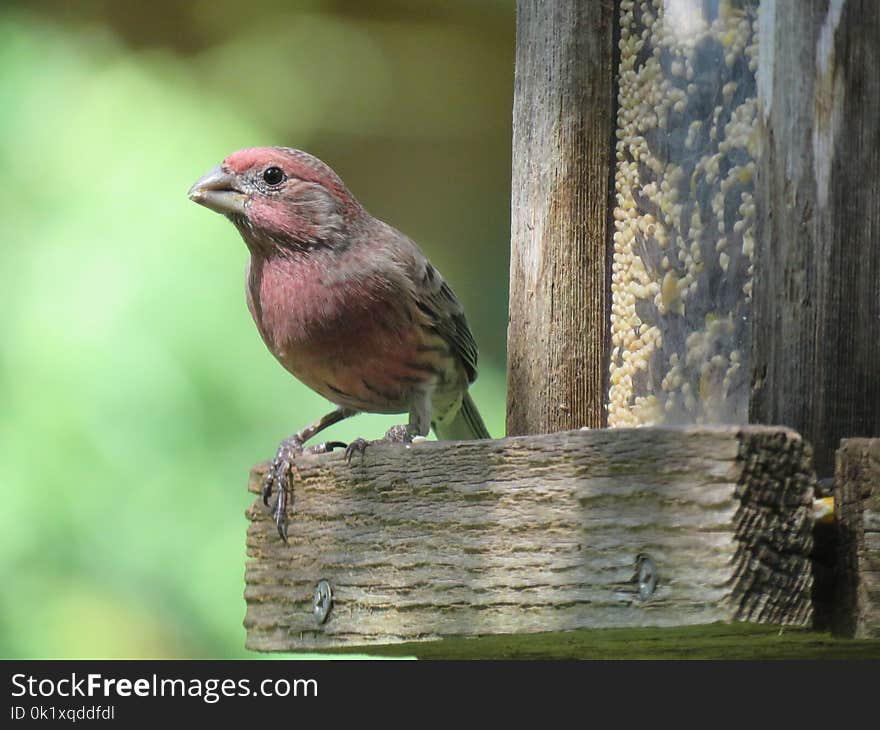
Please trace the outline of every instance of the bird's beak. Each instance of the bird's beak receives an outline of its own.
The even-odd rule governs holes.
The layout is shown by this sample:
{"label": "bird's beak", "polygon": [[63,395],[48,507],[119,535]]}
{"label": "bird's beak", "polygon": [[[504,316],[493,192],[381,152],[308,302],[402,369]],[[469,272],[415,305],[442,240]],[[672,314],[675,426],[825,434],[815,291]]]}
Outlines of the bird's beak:
{"label": "bird's beak", "polygon": [[241,191],[237,176],[224,171],[220,165],[200,178],[190,189],[188,195],[191,200],[212,210],[227,215],[245,215],[249,196]]}

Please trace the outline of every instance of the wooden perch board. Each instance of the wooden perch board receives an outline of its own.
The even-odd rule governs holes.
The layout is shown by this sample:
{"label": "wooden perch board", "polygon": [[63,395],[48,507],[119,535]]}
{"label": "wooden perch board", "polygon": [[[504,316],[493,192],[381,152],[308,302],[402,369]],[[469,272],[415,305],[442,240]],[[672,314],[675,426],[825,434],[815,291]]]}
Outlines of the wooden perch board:
{"label": "wooden perch board", "polygon": [[[783,428],[750,426],[706,429],[624,429],[565,432],[488,441],[422,443],[409,447],[376,444],[350,466],[340,454],[301,457],[297,468],[295,513],[291,516],[290,545],[283,544],[259,498],[250,509],[246,585],[248,648],[266,652],[382,644],[460,636],[556,631],[581,627],[664,626],[737,620],[802,625],[810,621],[813,474],[808,447],[797,433]],[[332,588],[333,606],[323,624],[316,619],[313,603],[316,586],[324,579]],[[266,464],[253,468],[249,488],[258,493]]]}
{"label": "wooden perch board", "polygon": [[857,638],[880,638],[880,439],[859,439],[844,439],[838,452],[834,491],[837,520],[837,577],[832,619],[834,633]]}

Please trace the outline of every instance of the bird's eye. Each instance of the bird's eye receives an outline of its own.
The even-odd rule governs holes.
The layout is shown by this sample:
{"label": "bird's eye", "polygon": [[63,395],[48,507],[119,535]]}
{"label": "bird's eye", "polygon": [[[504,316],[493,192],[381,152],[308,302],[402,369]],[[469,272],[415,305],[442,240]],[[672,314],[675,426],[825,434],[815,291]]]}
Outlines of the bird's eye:
{"label": "bird's eye", "polygon": [[265,182],[270,185],[277,185],[283,181],[284,175],[282,169],[276,166],[270,166],[264,171],[262,177]]}

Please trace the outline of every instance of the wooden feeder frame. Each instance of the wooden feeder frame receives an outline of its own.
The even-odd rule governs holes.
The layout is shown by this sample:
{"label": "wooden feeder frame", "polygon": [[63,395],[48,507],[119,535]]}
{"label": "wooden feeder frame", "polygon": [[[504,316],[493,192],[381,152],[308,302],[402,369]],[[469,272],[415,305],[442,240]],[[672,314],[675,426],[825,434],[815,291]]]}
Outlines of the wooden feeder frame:
{"label": "wooden feeder frame", "polygon": [[[812,617],[810,555],[815,475],[831,475],[840,439],[880,435],[880,46],[880,5],[870,0],[760,2],[757,210],[752,317],[750,419],[759,427],[605,429],[613,163],[617,4],[603,0],[518,0],[514,107],[507,438],[493,441],[425,443],[407,449],[379,446],[367,450],[363,465],[347,466],[339,455],[305,456],[298,463],[290,546],[281,542],[259,499],[249,511],[246,587],[248,647],[265,652],[610,626],[662,626],[730,620],[809,625]],[[832,613],[837,630],[847,635],[880,636],[879,441],[845,441],[838,461],[840,576]],[[250,489],[255,492],[266,465],[252,471]]]}

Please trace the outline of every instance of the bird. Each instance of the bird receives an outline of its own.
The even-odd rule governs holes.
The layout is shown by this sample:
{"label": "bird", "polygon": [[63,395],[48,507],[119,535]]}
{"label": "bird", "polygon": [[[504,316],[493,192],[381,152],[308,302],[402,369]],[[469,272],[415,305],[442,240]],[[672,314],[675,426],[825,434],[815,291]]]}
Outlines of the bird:
{"label": "bird", "polygon": [[[490,435],[468,388],[477,377],[478,349],[461,304],[450,286],[414,241],[390,225],[369,214],[329,165],[305,151],[286,147],[252,147],[235,151],[191,186],[189,199],[228,218],[240,233],[249,252],[246,279],[247,305],[264,344],[281,365],[300,381],[335,405],[334,409],[280,442],[261,489],[263,502],[270,510],[282,540],[288,541],[288,502],[293,503],[293,462],[302,452],[323,453],[344,446],[346,460],[378,440],[409,443],[433,429],[439,440],[490,439]],[[305,449],[306,442],[331,425],[362,412],[409,415],[407,423],[392,427],[376,441],[326,442]]]}

